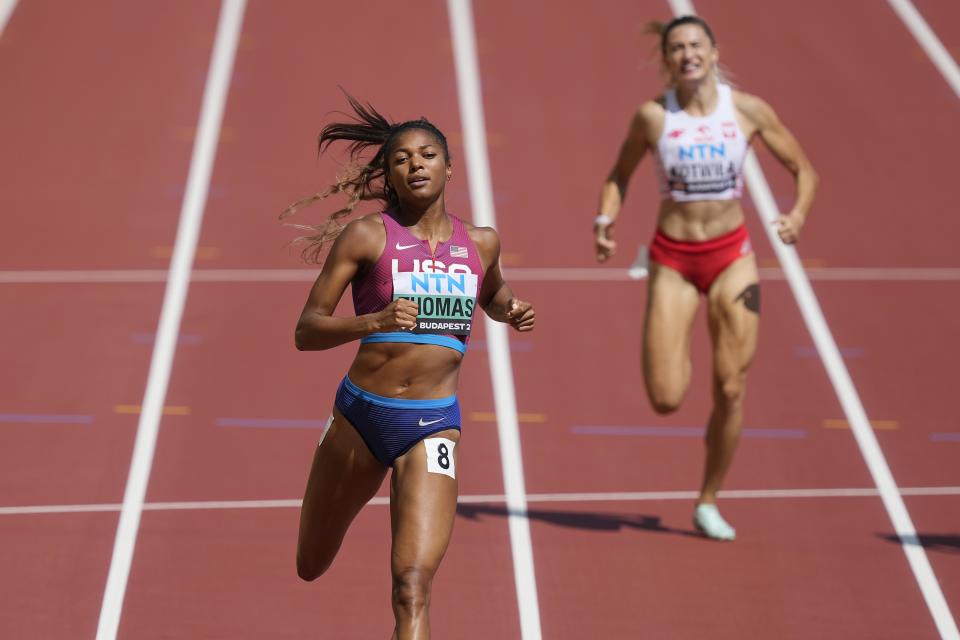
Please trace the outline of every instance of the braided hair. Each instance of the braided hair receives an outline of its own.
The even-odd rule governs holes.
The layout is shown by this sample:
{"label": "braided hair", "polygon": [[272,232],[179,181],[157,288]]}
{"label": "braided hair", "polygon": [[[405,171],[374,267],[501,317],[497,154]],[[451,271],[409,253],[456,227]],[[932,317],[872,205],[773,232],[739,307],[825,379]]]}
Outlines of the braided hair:
{"label": "braided hair", "polygon": [[[448,163],[450,158],[446,137],[435,125],[425,118],[396,123],[391,122],[368,103],[364,104],[345,92],[344,93],[353,111],[350,122],[332,122],[323,127],[318,140],[318,154],[322,154],[336,141],[346,142],[350,162],[344,174],[337,177],[336,182],[322,191],[297,201],[287,207],[280,215],[281,221],[307,206],[335,194],[344,194],[347,198],[346,204],[334,212],[320,225],[290,224],[309,233],[296,239],[292,242],[307,244],[302,254],[304,261],[319,264],[324,247],[341,233],[345,226],[341,220],[351,214],[361,201],[381,201],[385,208],[395,208],[400,204],[396,192],[385,178],[387,171],[386,158],[390,155],[401,133],[415,129],[426,131],[436,138]],[[372,157],[365,161],[360,158],[371,148],[376,149]]]}

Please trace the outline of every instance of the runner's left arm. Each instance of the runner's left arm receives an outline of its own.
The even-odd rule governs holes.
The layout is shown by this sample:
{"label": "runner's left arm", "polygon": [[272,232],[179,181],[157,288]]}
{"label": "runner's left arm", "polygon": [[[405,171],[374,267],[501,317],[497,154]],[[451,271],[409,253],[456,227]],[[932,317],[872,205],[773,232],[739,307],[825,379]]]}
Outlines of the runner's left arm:
{"label": "runner's left arm", "polygon": [[771,106],[758,97],[746,94],[737,93],[737,106],[756,128],[756,132],[767,147],[787,170],[794,175],[797,187],[797,196],[795,204],[789,213],[779,216],[776,222],[779,236],[784,243],[791,244],[796,242],[813,202],[819,180],[813,167],[797,140],[781,121]]}
{"label": "runner's left arm", "polygon": [[532,305],[515,297],[511,289],[504,279],[500,267],[500,244],[498,234],[491,228],[475,228],[471,234],[480,250],[482,260],[486,267],[481,290],[478,294],[478,303],[492,320],[509,324],[515,329],[522,332],[530,331],[534,328],[535,318],[535,311]]}

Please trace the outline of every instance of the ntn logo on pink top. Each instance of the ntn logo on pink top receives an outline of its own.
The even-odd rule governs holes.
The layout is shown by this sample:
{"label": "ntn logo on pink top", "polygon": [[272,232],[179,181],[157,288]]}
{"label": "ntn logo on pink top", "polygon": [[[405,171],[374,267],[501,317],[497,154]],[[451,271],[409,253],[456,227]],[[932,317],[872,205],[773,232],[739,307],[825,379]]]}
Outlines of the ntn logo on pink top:
{"label": "ntn logo on pink top", "polygon": [[[383,342],[394,341],[431,343],[458,348],[465,345],[472,326],[472,317],[478,293],[482,285],[483,270],[478,251],[462,220],[448,213],[454,230],[448,240],[438,243],[432,254],[428,242],[417,238],[388,211],[380,213],[386,232],[386,242],[383,252],[371,269],[351,283],[355,312],[359,315],[379,312],[396,298],[421,295],[470,299],[467,305],[458,300],[431,299],[421,298],[416,301],[424,308],[424,316],[450,316],[448,325],[437,321],[418,323],[418,327],[411,332],[376,334],[365,338],[360,342]],[[451,314],[440,313],[439,309],[451,309]],[[401,286],[402,291],[396,291],[397,283],[406,283]],[[424,291],[417,290],[418,282]]]}

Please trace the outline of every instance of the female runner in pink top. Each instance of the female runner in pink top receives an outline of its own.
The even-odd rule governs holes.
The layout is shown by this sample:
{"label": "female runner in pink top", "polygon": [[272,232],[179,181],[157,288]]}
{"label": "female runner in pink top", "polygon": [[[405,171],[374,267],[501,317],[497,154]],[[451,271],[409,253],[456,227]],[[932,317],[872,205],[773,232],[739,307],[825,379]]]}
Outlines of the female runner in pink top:
{"label": "female runner in pink top", "polygon": [[[307,253],[316,260],[327,241],[334,240],[296,327],[296,346],[302,350],[322,350],[359,340],[358,352],[337,392],[332,421],[316,449],[302,507],[297,555],[297,572],[304,580],[314,580],[330,567],[348,527],[361,508],[374,496],[391,467],[392,602],[395,619],[394,640],[429,638],[429,605],[432,580],[450,540],[457,505],[457,467],[461,422],[455,391],[476,308],[522,332],[534,329],[534,311],[530,304],[516,299],[499,270],[500,238],[492,228],[477,228],[447,213],[443,193],[453,171],[445,136],[426,119],[394,123],[348,96],[357,118],[354,122],[328,124],[320,136],[320,151],[335,141],[345,141],[355,163],[366,149],[375,152],[326,192],[295,204],[286,212],[335,192],[347,193],[351,202],[318,228]],[[348,215],[360,200],[380,199],[386,208],[341,226],[338,220]],[[352,284],[356,317],[337,317],[332,315],[348,284]]]}

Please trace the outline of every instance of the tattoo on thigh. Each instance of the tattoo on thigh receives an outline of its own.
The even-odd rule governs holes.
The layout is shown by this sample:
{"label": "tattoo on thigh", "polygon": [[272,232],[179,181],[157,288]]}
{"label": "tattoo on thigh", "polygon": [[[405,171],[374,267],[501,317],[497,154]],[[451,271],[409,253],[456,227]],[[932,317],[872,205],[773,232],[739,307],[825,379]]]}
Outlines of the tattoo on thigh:
{"label": "tattoo on thigh", "polygon": [[760,289],[758,283],[752,283],[745,288],[735,299],[735,301],[742,301],[745,307],[750,311],[759,314],[760,310]]}

